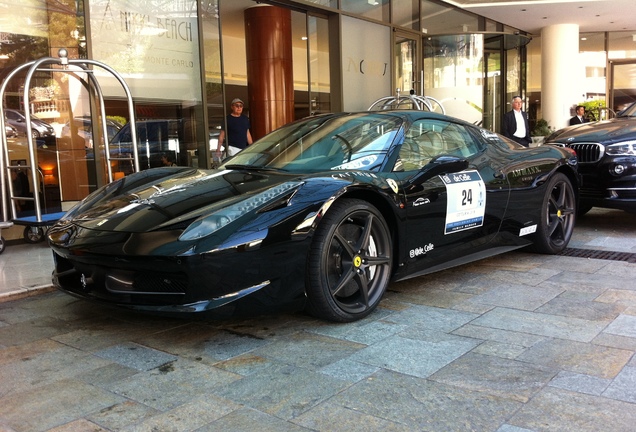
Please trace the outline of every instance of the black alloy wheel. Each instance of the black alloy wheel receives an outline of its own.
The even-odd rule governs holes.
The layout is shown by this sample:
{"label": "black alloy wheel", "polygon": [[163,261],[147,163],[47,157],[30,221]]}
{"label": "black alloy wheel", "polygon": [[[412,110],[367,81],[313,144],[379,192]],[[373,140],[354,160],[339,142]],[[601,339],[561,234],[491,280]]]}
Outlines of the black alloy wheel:
{"label": "black alloy wheel", "polygon": [[380,212],[373,206],[365,201],[357,199],[342,199],[334,203],[329,209],[318,226],[308,257],[307,270],[307,309],[309,313],[323,319],[339,322],[351,322],[365,317],[377,307],[389,283],[392,265],[392,242],[389,228]]}
{"label": "black alloy wheel", "polygon": [[566,248],[572,235],[576,219],[577,205],[575,193],[571,182],[565,174],[561,173],[555,173],[548,182],[545,195],[543,200],[540,223],[538,225],[535,237],[534,249],[539,253],[554,254],[561,252]]}

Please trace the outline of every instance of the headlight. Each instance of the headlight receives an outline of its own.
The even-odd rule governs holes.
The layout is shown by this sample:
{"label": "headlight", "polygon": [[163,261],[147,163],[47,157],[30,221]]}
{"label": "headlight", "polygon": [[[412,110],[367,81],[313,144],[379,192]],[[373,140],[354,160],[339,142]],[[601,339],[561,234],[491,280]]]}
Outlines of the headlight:
{"label": "headlight", "polygon": [[184,241],[190,241],[210,235],[233,221],[250,212],[262,207],[301,184],[301,182],[287,182],[252,196],[246,199],[233,204],[198,219],[188,226],[184,232],[180,235],[179,240]]}
{"label": "headlight", "polygon": [[627,141],[622,143],[614,144],[606,146],[605,154],[613,156],[636,156],[636,139],[631,141]]}

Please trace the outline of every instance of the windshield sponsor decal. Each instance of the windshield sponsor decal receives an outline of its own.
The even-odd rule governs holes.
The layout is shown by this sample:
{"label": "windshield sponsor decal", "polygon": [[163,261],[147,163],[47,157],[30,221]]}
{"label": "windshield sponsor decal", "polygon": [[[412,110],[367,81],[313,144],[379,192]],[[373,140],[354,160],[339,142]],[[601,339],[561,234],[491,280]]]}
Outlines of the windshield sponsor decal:
{"label": "windshield sponsor decal", "polygon": [[520,231],[519,236],[522,236],[530,234],[535,233],[537,229],[537,225],[536,224],[534,225],[522,228]]}
{"label": "windshield sponsor decal", "polygon": [[333,167],[332,170],[353,169],[364,169],[370,166],[378,159],[378,155],[368,155],[340,165]]}
{"label": "windshield sponsor decal", "polygon": [[426,254],[434,249],[434,245],[431,243],[428,244],[423,247],[418,247],[409,251],[409,254],[410,258],[414,258],[418,256],[426,255]]}
{"label": "windshield sponsor decal", "polygon": [[350,172],[346,172],[333,174],[332,175],[331,177],[335,179],[342,178],[359,177],[363,177],[377,179],[378,177],[377,175],[371,172],[359,171],[354,171]]}
{"label": "windshield sponsor decal", "polygon": [[485,185],[478,171],[466,171],[461,173],[449,174],[440,176],[441,180],[445,183],[447,194],[447,209],[445,227],[445,234],[449,234],[482,226],[484,221],[486,198],[486,194]]}
{"label": "windshield sponsor decal", "polygon": [[487,139],[498,139],[499,137],[496,133],[486,130],[482,129],[481,132],[482,136]]}

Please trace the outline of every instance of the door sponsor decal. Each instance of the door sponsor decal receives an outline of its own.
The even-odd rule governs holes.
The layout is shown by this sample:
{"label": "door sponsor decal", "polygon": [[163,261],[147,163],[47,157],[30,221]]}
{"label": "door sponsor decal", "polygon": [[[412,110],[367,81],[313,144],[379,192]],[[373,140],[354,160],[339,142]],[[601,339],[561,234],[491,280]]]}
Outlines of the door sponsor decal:
{"label": "door sponsor decal", "polygon": [[449,174],[440,176],[446,187],[447,195],[447,209],[445,227],[445,234],[449,234],[482,226],[484,221],[486,198],[486,194],[485,185],[478,171],[465,171],[459,173]]}
{"label": "door sponsor decal", "polygon": [[537,229],[537,224],[522,228],[520,230],[519,236],[522,236],[530,234],[535,233]]}
{"label": "door sponsor decal", "polygon": [[414,258],[419,256],[426,255],[426,254],[434,249],[434,245],[430,242],[429,244],[422,247],[418,247],[409,251],[409,256],[410,258]]}

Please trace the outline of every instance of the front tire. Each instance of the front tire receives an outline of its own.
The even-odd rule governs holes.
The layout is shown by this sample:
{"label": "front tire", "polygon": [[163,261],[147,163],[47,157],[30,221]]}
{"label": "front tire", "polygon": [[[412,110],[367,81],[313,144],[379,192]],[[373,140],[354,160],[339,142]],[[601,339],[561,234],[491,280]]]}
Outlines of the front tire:
{"label": "front tire", "polygon": [[343,199],[334,203],[323,218],[318,227],[308,255],[307,272],[307,311],[316,317],[337,322],[351,322],[369,315],[378,305],[389,283],[392,266],[392,242],[389,228],[380,212],[366,201],[355,199]]}
{"label": "front tire", "polygon": [[577,205],[575,193],[571,183],[567,176],[562,173],[555,173],[548,182],[541,210],[541,219],[538,225],[534,241],[534,251],[546,254],[556,254],[564,250],[567,246],[570,240],[575,225],[577,209]]}

